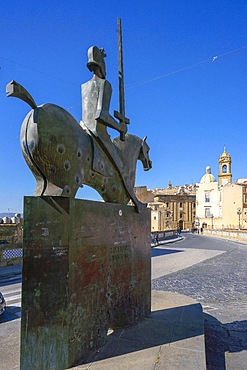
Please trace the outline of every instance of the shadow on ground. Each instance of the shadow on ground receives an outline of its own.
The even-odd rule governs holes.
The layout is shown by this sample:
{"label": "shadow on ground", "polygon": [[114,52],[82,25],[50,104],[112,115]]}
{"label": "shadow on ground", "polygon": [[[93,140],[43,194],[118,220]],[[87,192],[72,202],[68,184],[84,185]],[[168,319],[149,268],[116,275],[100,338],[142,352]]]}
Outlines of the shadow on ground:
{"label": "shadow on ground", "polygon": [[7,308],[0,316],[0,326],[3,323],[10,321],[12,321],[20,318],[20,313],[21,309],[20,306],[7,306]]}
{"label": "shadow on ground", "polygon": [[156,247],[151,249],[151,257],[155,257],[165,255],[176,253],[183,252],[183,250],[168,249],[164,249]]}
{"label": "shadow on ground", "polygon": [[19,275],[15,276],[11,276],[11,280],[9,276],[3,277],[0,278],[0,288],[6,286],[13,285],[19,283],[21,283],[22,279],[22,275]]}
{"label": "shadow on ground", "polygon": [[[166,309],[153,311],[148,317],[136,325],[123,329],[114,331],[112,334],[108,335],[107,340],[105,345],[85,358],[81,359],[75,366],[86,364],[119,356],[167,344],[173,345],[175,348],[176,342],[180,342],[176,345],[180,348],[183,347],[183,340],[203,335],[202,306],[198,303]],[[192,346],[196,345],[194,341]],[[186,350],[188,346],[186,342]]]}
{"label": "shadow on ground", "polygon": [[240,352],[247,349],[247,320],[239,321],[235,321],[231,323],[222,324],[222,323],[212,316],[208,314],[204,314],[205,330],[206,359],[207,365],[207,370],[226,370],[226,365],[225,356],[226,352],[230,353]]}

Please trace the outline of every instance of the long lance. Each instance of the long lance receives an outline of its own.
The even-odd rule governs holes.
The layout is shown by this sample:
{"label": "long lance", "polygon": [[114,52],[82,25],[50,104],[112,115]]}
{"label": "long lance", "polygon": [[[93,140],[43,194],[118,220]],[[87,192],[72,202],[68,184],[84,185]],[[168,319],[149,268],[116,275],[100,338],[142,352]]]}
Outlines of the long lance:
{"label": "long lance", "polygon": [[[129,124],[130,120],[129,119],[125,117],[125,110],[124,89],[124,78],[123,61],[122,40],[122,35],[121,18],[118,18],[118,65],[119,85],[119,113],[118,111],[114,111],[114,117],[119,119],[121,124],[122,123]],[[120,133],[120,138],[123,142],[125,139],[125,135],[124,133]]]}

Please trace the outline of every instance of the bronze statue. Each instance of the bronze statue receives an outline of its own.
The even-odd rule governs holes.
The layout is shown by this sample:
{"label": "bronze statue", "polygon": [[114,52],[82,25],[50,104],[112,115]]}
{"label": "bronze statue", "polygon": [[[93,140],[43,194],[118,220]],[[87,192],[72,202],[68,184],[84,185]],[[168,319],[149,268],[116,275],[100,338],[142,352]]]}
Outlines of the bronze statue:
{"label": "bronze statue", "polygon": [[[21,147],[25,159],[36,179],[36,186],[35,195],[40,196],[44,195],[57,196],[75,197],[78,188],[85,184],[95,188],[106,202],[127,204],[131,199],[139,213],[145,205],[139,201],[134,192],[136,165],[138,159],[142,161],[144,170],[149,170],[152,164],[149,158],[149,148],[145,139],[141,139],[134,135],[125,135],[127,131],[126,123],[130,122],[119,113],[114,113],[120,120],[119,124],[109,112],[112,89],[110,84],[106,79],[106,70],[104,61],[105,55],[104,50],[93,46],[88,51],[88,69],[94,72],[93,78],[82,86],[82,93],[83,121],[80,126],[71,114],[62,108],[53,104],[45,104],[37,107],[31,95],[19,84],[12,80],[7,86],[7,96],[15,96],[25,101],[33,108],[24,119],[21,130]],[[112,141],[107,131],[107,126],[117,130],[121,135]]]}

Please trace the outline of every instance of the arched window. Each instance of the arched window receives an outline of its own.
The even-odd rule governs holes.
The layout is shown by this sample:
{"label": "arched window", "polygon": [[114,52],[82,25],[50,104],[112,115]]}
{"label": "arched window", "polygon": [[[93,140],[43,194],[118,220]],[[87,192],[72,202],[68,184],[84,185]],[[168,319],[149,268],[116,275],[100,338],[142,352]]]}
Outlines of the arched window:
{"label": "arched window", "polygon": [[222,173],[227,173],[227,166],[225,163],[222,167]]}

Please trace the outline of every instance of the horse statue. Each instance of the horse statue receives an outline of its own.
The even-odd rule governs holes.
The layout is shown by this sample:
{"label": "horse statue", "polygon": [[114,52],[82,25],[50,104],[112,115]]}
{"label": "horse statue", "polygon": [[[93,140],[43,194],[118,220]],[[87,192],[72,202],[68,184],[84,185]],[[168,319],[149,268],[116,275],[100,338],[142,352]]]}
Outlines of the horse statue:
{"label": "horse statue", "polygon": [[[141,161],[145,171],[149,170],[152,166],[149,156],[149,147],[146,142],[146,138],[142,139],[134,135],[129,134],[125,136],[125,142],[121,141],[119,136],[112,140],[117,149],[118,153],[124,164],[124,172],[120,174],[113,162],[107,155],[100,145],[83,126],[78,123],[72,115],[62,108],[53,104],[46,104],[37,106],[30,94],[18,82],[12,81],[6,87],[7,96],[17,97],[28,103],[32,109],[25,118],[22,124],[20,136],[21,149],[24,157],[36,180],[35,196],[61,196],[74,198],[78,189],[85,184],[95,189],[102,197],[105,202],[127,204],[131,199],[139,213],[146,206],[138,200],[134,192],[137,160]],[[128,188],[133,189],[133,193],[127,190],[123,183],[128,184]]]}

